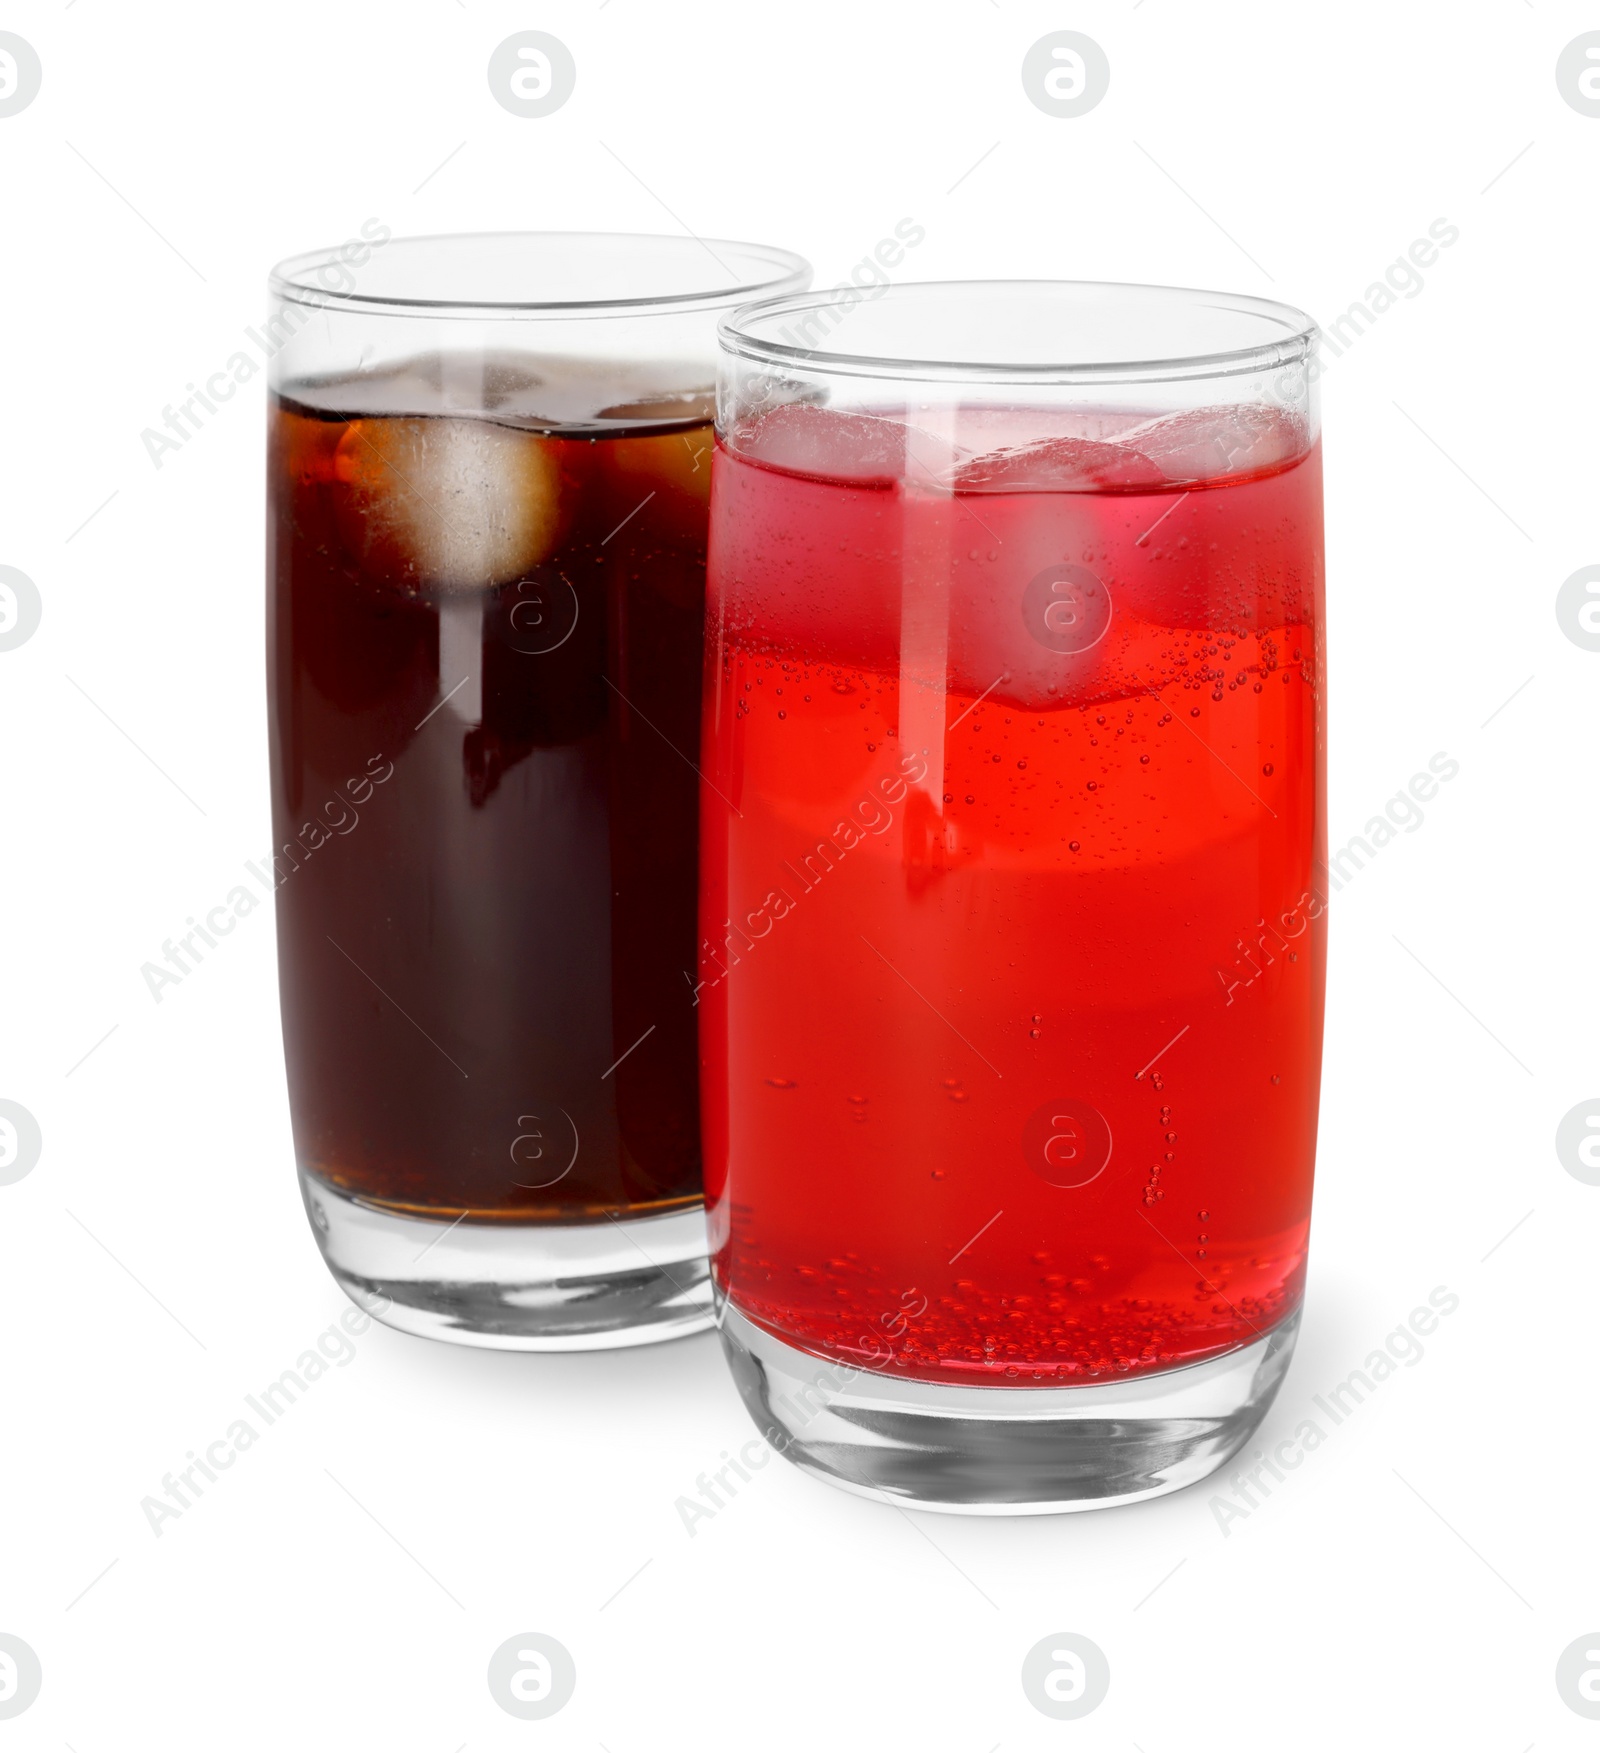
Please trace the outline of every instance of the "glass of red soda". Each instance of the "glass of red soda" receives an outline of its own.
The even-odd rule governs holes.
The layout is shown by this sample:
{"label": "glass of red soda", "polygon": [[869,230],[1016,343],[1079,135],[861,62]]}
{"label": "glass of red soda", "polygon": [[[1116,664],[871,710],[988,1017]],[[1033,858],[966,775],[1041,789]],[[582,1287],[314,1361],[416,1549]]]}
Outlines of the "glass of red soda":
{"label": "glass of red soda", "polygon": [[909,285],[768,299],[724,320],[708,570],[699,997],[706,1184],[722,1342],[747,1405],[769,1441],[804,1467],[867,1496],[959,1511],[1048,1511],[1140,1500],[1204,1478],[1248,1440],[1284,1376],[1300,1320],[1318,1111],[1326,939],[1324,597],[1319,427],[1307,316],[1263,299],[1156,287],[1016,282]]}

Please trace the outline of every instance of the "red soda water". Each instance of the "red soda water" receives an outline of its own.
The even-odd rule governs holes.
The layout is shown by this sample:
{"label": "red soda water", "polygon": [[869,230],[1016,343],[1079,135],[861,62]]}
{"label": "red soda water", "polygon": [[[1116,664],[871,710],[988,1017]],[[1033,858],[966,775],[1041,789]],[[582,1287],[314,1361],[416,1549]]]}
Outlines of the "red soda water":
{"label": "red soda water", "polygon": [[1302,1293],[1318,1104],[1325,958],[1320,448],[1286,415],[1252,409],[1193,409],[1158,419],[1112,415],[1021,445],[1004,410],[964,409],[941,426],[792,405],[768,412],[720,442],[714,462],[703,757],[700,987],[705,1172],[717,1281],[743,1315],[806,1353],[927,1381],[1057,1386],[1175,1367],[1251,1342],[1295,1311]]}

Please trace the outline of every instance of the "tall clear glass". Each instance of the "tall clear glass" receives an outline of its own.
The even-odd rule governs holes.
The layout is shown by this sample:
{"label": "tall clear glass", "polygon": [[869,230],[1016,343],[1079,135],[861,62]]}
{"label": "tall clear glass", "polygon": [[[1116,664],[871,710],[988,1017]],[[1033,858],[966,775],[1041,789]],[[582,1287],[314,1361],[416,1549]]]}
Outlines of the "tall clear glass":
{"label": "tall clear glass", "polygon": [[276,890],[285,1053],[301,1188],[323,1254],[337,1281],[402,1330],[479,1345],[527,1349],[590,1348],[669,1338],[709,1323],[695,1056],[696,754],[716,318],[738,302],[808,284],[806,264],[778,249],[677,237],[529,234],[393,239],[375,224],[343,246],[288,260],[272,274],[268,612],[274,849],[261,868]]}
{"label": "tall clear glass", "polygon": [[1164,288],[1064,283],[958,283],[794,296],[753,304],[723,322],[708,587],[700,987],[706,1180],[722,1341],[746,1403],[767,1438],[802,1466],[867,1496],[959,1511],[1044,1512],[1153,1497],[1206,1476],[1246,1442],[1284,1376],[1300,1316],[1317,1126],[1325,961],[1323,570],[1319,432],[1305,315],[1261,299]]}

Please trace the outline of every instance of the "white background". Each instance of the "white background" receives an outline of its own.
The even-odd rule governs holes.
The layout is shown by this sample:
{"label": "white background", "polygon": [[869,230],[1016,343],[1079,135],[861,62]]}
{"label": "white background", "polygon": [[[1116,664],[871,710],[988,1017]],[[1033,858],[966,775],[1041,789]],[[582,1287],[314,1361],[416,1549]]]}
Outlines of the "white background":
{"label": "white background", "polygon": [[[1257,1745],[1589,1748],[1597,1733],[1556,1695],[1557,1655],[1595,1626],[1593,1262],[1600,1194],[1563,1171],[1553,1144],[1560,1116],[1595,1093],[1594,784],[1600,658],[1563,637],[1554,609],[1561,580],[1597,560],[1594,303],[1600,126],[1561,101],[1556,56],[1600,11],[1560,0],[1416,0],[1375,8],[1157,0],[909,0],[801,7],[649,0],[277,0],[271,7],[17,0],[0,20],[39,51],[43,93],[0,127],[1,562],[27,572],[45,602],[38,635],[0,658],[4,915],[0,1088],[43,1126],[40,1166],[1,1194],[0,1626],[39,1653],[44,1691],[0,1736],[15,1748],[378,1746],[399,1750],[857,1746],[1196,1751]],[[259,379],[156,470],[139,434],[241,345],[276,257],[347,237],[370,215],[401,233],[484,228],[679,229],[790,245],[833,283],[906,216],[927,228],[901,276],[1075,276],[1213,286],[1286,298],[1328,323],[1442,217],[1461,237],[1326,373],[1332,838],[1343,844],[1441,750],[1461,772],[1337,897],[1311,1288],[1298,1356],[1262,1435],[1282,1438],[1439,1284],[1461,1307],[1270,1499],[1222,1533],[1208,1486],[1131,1510],[1017,1521],[908,1515],[846,1496],[775,1462],[690,1538],[673,1504],[752,1434],[711,1337],[587,1358],[484,1355],[375,1330],[158,1539],[139,1505],[346,1307],[315,1252],[294,1182],[266,907],[156,1005],[139,973],[269,845],[262,640],[262,414]],[[1061,27],[1089,32],[1111,59],[1110,95],[1087,117],[1051,120],[1025,99],[1018,70],[1031,43]],[[578,1663],[576,1697],[550,1722],[516,1723],[488,1695],[489,1653],[530,1628],[559,1637]],[[484,68],[505,35],[554,31],[577,58],[577,94],[553,117],[519,121],[491,100]],[[1018,1683],[1024,1653],[1062,1629],[1094,1638],[1112,1666],[1108,1701],[1073,1725],[1040,1716]]]}

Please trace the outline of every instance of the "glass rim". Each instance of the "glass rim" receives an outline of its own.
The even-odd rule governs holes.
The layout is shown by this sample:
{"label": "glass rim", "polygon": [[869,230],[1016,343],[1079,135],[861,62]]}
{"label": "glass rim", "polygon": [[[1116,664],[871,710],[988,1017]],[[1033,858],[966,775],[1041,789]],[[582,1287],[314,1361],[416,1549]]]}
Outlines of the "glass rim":
{"label": "glass rim", "polygon": [[772,366],[812,369],[829,375],[908,379],[934,382],[1127,383],[1231,376],[1284,368],[1306,360],[1321,333],[1317,321],[1298,308],[1279,301],[1206,289],[1127,282],[1021,278],[1011,279],[892,282],[880,296],[956,293],[977,297],[1026,291],[1136,295],[1194,309],[1222,310],[1276,326],[1281,333],[1253,345],[1105,361],[1077,359],[1019,361],[913,357],[806,347],[750,333],[750,324],[844,304],[850,309],[864,301],[863,289],[847,286],[798,292],[750,302],[727,314],[718,325],[718,340],[723,352]]}
{"label": "glass rim", "polygon": [[[310,277],[324,268],[351,269],[347,251],[357,239],[284,257],[268,273],[268,292],[287,303],[370,316],[433,317],[473,317],[502,320],[711,311],[749,303],[759,295],[788,294],[806,285],[813,268],[804,257],[776,246],[687,234],[604,231],[478,231],[390,237],[368,246],[393,260],[395,251],[423,247],[436,251],[455,246],[496,245],[518,240],[529,245],[568,246],[605,242],[637,245],[642,258],[652,247],[699,248],[735,280],[735,284],[668,293],[643,292],[607,297],[511,299],[419,296],[330,287]],[[737,270],[721,260],[719,250],[738,260]]]}

